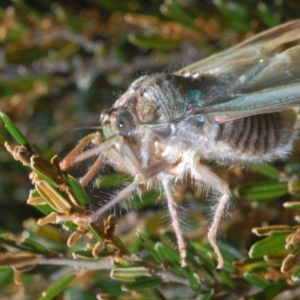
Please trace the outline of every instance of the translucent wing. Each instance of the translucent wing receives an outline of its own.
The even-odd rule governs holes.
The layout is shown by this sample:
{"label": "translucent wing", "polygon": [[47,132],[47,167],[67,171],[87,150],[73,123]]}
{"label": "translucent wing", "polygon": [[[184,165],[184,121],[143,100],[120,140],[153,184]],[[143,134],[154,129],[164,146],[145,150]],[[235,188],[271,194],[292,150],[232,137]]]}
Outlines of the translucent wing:
{"label": "translucent wing", "polygon": [[278,111],[289,107],[300,106],[300,45],[296,44],[300,42],[300,20],[296,20],[274,28],[258,35],[232,48],[209,57],[185,68],[177,72],[176,75],[187,77],[199,78],[199,88],[201,92],[201,105],[192,109],[192,114],[200,114],[213,116],[216,122],[222,122],[255,114]]}

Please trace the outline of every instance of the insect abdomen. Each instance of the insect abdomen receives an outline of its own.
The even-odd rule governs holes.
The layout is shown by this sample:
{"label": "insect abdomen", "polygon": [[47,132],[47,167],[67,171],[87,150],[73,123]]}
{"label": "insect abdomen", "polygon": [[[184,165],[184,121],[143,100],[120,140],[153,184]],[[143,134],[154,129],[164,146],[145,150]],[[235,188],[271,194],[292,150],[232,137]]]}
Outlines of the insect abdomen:
{"label": "insect abdomen", "polygon": [[224,142],[228,143],[235,152],[240,153],[246,153],[250,155],[256,155],[261,156],[267,153],[272,153],[275,149],[284,147],[289,144],[294,137],[295,125],[297,115],[295,111],[291,109],[280,112],[256,115],[239,119],[221,124],[218,134],[217,139]]}

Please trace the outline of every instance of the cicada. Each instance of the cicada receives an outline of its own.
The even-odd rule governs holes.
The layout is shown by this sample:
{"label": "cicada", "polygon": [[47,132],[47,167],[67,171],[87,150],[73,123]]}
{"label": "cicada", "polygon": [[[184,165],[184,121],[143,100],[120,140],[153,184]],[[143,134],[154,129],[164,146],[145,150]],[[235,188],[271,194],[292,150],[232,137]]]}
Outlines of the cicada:
{"label": "cicada", "polygon": [[203,163],[211,161],[225,165],[269,162],[275,159],[286,158],[293,148],[293,142],[297,136],[297,108],[300,104],[300,20],[296,20],[261,33],[230,49],[211,56],[173,73],[162,73],[143,76],[132,83],[127,90],[114,104],[110,109],[103,111],[100,118],[101,130],[84,138],[78,145],[61,163],[62,169],[93,156],[97,156],[96,162],[81,180],[83,186],[93,178],[104,164],[112,166],[115,170],[129,174],[135,179],[101,208],[84,218],[86,222],[93,222],[106,211],[139,189],[142,184],[148,188],[159,186],[167,202],[181,257],[181,262],[184,266],[187,250],[179,220],[177,205],[174,199],[172,187],[189,176],[197,183],[204,183],[217,192],[219,197],[208,234],[208,239],[217,256],[219,269],[223,266],[223,259],[216,241],[216,237],[221,218],[231,197],[229,186]]}

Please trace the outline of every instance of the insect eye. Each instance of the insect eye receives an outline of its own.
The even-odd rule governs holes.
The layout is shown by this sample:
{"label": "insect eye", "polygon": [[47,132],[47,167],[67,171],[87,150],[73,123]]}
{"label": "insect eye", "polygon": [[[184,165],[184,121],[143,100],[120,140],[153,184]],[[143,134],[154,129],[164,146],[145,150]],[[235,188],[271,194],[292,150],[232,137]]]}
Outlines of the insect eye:
{"label": "insect eye", "polygon": [[108,138],[112,136],[111,123],[109,122],[105,122],[102,128],[104,136]]}
{"label": "insect eye", "polygon": [[132,115],[125,109],[112,109],[114,110],[104,112],[100,117],[100,121],[102,124],[102,129],[103,133],[106,138],[109,138],[115,135],[125,135],[129,133],[132,129],[134,125]]}
{"label": "insect eye", "polygon": [[120,135],[124,135],[128,134],[133,127],[133,121],[131,116],[129,112],[125,111],[121,111],[123,112],[119,112],[115,117],[112,125],[112,129],[115,133]]}

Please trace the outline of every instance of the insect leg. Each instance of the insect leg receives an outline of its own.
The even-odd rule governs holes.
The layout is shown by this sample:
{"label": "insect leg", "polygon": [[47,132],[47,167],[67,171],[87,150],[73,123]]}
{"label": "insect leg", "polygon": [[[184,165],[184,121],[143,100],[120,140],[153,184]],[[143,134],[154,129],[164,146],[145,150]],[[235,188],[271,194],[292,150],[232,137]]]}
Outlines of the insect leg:
{"label": "insect leg", "polygon": [[224,264],[223,258],[219,248],[216,243],[216,239],[217,233],[222,216],[226,208],[226,206],[230,198],[230,194],[227,190],[227,193],[224,193],[218,202],[218,204],[215,211],[213,221],[209,230],[208,235],[208,239],[214,250],[218,258],[218,263],[217,268],[222,268]]}
{"label": "insect leg", "polygon": [[134,181],[121,191],[107,203],[89,216],[76,216],[62,215],[56,216],[56,224],[62,221],[66,221],[70,220],[75,222],[92,223],[101,215],[114,206],[134,192],[138,187],[139,185],[149,181],[151,177],[153,177],[158,174],[167,167],[167,163],[160,162],[160,163],[155,164],[150,167],[143,169],[136,175]]}
{"label": "insect leg", "polygon": [[[98,155],[99,156],[96,161],[93,165],[84,176],[80,179],[80,183],[83,188],[90,181],[91,181],[101,167],[104,159],[102,154],[109,151],[110,155],[106,155],[112,157],[112,161],[117,161],[121,164],[126,165],[128,162],[128,166],[135,165],[139,165],[138,161],[132,152],[132,149],[128,151],[128,147],[121,137],[116,137],[112,139],[102,142],[100,141],[101,136],[99,132],[97,132],[86,137],[82,139],[79,143],[66,157],[60,164],[62,170],[64,170],[71,165],[87,159],[90,157]],[[91,142],[97,146],[84,152],[80,152],[83,148]],[[124,149],[121,151],[125,152],[123,157],[121,157],[119,151],[112,148],[114,147],[122,149],[122,145]],[[125,159],[129,156],[129,159]]]}
{"label": "insect leg", "polygon": [[163,187],[166,197],[168,204],[168,209],[171,217],[172,223],[172,225],[174,229],[177,240],[178,247],[180,252],[181,261],[181,265],[182,267],[186,266],[186,260],[185,260],[187,252],[187,248],[184,239],[182,231],[180,225],[179,218],[177,210],[177,206],[176,202],[173,198],[173,196],[170,187],[169,182],[163,179],[162,184],[163,182]]}
{"label": "insect leg", "polygon": [[87,221],[91,222],[94,222],[98,217],[111,208],[117,204],[135,191],[139,185],[143,182],[143,177],[139,175],[136,175],[134,181],[125,188],[118,193],[115,197],[106,204],[99,209],[87,218],[90,219]]}
{"label": "insect leg", "polygon": [[84,147],[94,140],[99,140],[100,136],[100,134],[101,133],[97,132],[89,135],[80,140],[77,146],[62,160],[60,164],[60,168],[63,170],[65,170],[73,164],[81,151],[82,151]]}
{"label": "insect leg", "polygon": [[89,223],[93,222],[102,214],[131,194],[137,189],[140,184],[148,182],[150,178],[158,174],[167,167],[168,163],[161,162],[154,164],[149,167],[142,169],[141,164],[135,153],[125,140],[120,136],[116,136],[101,143],[95,147],[79,154],[77,156],[74,160],[75,163],[96,155],[100,155],[97,161],[97,166],[92,168],[83,178],[84,182],[88,180],[98,168],[101,164],[104,157],[116,170],[130,174],[135,177],[134,181],[121,191],[110,201],[95,212],[88,216],[57,216],[56,222],[71,220],[79,222],[85,222]]}
{"label": "insect leg", "polygon": [[118,203],[125,198],[134,192],[140,184],[142,184],[150,180],[150,178],[158,174],[164,169],[167,167],[167,163],[160,162],[144,169],[141,169],[140,171],[135,177],[134,181],[125,188],[122,190],[112,199],[106,204],[91,215],[89,217],[89,222],[93,222],[94,221],[102,214]]}
{"label": "insect leg", "polygon": [[91,167],[88,171],[79,181],[81,186],[83,187],[87,185],[93,178],[97,173],[103,164],[103,157],[101,154],[97,159],[96,161]]}
{"label": "insect leg", "polygon": [[230,191],[228,186],[226,182],[221,179],[215,174],[211,171],[205,166],[201,165],[197,162],[195,162],[192,167],[192,174],[196,179],[208,184],[213,188],[220,192],[222,195],[218,202],[218,203],[215,209],[213,220],[208,232],[208,240],[213,248],[217,256],[218,262],[217,268],[222,268],[224,264],[223,258],[219,248],[216,242],[216,238],[221,219],[224,212],[227,204],[230,198]]}

